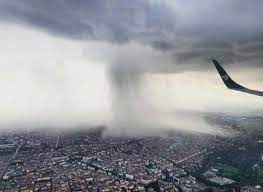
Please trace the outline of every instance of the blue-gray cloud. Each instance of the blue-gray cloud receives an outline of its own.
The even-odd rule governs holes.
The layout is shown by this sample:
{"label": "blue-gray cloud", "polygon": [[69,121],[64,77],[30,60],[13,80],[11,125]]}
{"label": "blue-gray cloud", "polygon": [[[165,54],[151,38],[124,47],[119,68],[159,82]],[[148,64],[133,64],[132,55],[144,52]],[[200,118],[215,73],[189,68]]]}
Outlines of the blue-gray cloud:
{"label": "blue-gray cloud", "polygon": [[263,16],[263,1],[259,0],[246,1],[222,0],[206,0],[201,3],[194,0],[182,1],[132,0],[109,0],[107,1],[101,0],[14,0],[10,1],[6,0],[0,0],[0,20],[7,22],[15,22],[29,25],[46,31],[52,34],[65,37],[84,40],[105,41],[115,43],[125,43],[131,41],[136,41],[159,50],[170,52],[170,57],[177,63],[203,63],[212,57],[219,57],[223,62],[249,61],[260,66],[262,58],[263,36],[263,27],[261,19]]}
{"label": "blue-gray cloud", "polygon": [[137,0],[131,1],[127,0],[115,1],[89,0],[78,0],[74,1],[68,0],[47,0],[43,1],[39,0],[15,0],[13,1],[0,1],[0,17],[2,20],[6,20],[25,23],[45,30],[56,35],[63,35],[72,38],[93,40],[117,42],[121,43],[136,39],[140,39],[143,41],[144,37],[149,38],[149,41],[153,41],[153,45],[162,48],[167,48],[170,47],[163,42],[158,41],[158,35],[167,31],[174,31],[175,14],[172,9],[165,5],[152,3],[142,0]]}

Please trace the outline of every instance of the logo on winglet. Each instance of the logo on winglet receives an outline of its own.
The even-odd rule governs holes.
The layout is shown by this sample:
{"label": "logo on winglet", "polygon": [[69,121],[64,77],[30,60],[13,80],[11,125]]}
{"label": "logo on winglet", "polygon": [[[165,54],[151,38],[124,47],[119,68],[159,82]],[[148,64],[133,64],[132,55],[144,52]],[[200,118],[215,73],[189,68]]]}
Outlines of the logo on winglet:
{"label": "logo on winglet", "polygon": [[226,74],[221,77],[226,81],[230,79],[230,77]]}

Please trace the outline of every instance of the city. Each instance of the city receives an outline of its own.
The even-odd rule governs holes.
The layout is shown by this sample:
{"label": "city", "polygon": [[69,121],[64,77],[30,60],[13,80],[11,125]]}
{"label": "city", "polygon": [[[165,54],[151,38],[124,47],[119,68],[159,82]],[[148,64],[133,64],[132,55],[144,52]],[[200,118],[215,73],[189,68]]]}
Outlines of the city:
{"label": "city", "polygon": [[[210,120],[222,125],[233,133],[226,136],[221,136],[197,134],[191,134],[177,131],[165,132],[162,136],[137,138],[106,136],[102,135],[106,127],[97,127],[85,130],[73,131],[67,133],[57,132],[46,132],[39,130],[31,130],[16,132],[5,133],[1,135],[0,142],[0,151],[1,174],[0,191],[202,191],[215,189],[224,191],[227,189],[233,189],[239,187],[241,191],[259,191],[260,185],[251,186],[239,183],[231,179],[217,176],[211,179],[212,185],[202,180],[209,174],[219,171],[212,167],[216,160],[214,158],[219,159],[221,153],[236,145],[241,148],[253,142],[253,135],[244,133],[235,122],[242,122],[235,117],[231,118],[227,118],[221,115],[214,115]],[[257,121],[263,122],[262,118]],[[201,170],[201,175],[197,173]],[[261,183],[263,178],[261,174]]]}

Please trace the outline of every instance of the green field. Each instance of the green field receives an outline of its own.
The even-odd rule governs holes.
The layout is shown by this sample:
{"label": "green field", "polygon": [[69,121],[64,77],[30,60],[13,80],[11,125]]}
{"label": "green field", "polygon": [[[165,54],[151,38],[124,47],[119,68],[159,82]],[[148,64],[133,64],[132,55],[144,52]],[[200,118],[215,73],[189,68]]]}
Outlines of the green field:
{"label": "green field", "polygon": [[230,178],[239,178],[240,174],[240,171],[236,168],[235,167],[223,164],[218,164],[215,168],[219,170],[218,175],[219,176]]}
{"label": "green field", "polygon": [[236,181],[241,183],[249,181],[253,181],[253,183],[259,184],[263,184],[263,164],[261,164],[256,167],[251,167],[237,168],[233,166],[228,165],[219,163],[215,168],[219,170],[218,174],[216,175],[232,179]]}
{"label": "green field", "polygon": [[241,121],[240,123],[240,127],[241,129],[249,134],[255,135],[255,136],[259,137],[263,137],[263,123],[262,121],[254,120],[248,120],[246,121]]}

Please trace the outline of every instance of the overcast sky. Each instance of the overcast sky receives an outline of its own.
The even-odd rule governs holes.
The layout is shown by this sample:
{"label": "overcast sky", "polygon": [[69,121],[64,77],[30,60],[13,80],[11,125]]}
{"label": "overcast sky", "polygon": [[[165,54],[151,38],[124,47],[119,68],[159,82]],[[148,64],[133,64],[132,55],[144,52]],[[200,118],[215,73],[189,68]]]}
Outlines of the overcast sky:
{"label": "overcast sky", "polygon": [[148,124],[158,122],[170,122],[166,118],[176,119],[175,124],[180,124],[179,119],[172,116],[182,109],[218,112],[263,109],[263,100],[259,97],[233,92],[226,89],[222,83],[211,62],[211,58],[217,58],[236,81],[251,88],[263,90],[263,27],[262,23],[263,13],[263,1],[259,0],[242,1],[228,0],[205,0],[201,3],[194,0],[107,0],[11,0],[0,0],[0,91],[0,118],[1,124],[11,123],[16,124],[31,122],[42,124],[73,125],[90,122],[103,122],[111,119],[126,120],[130,122],[146,119]]}

